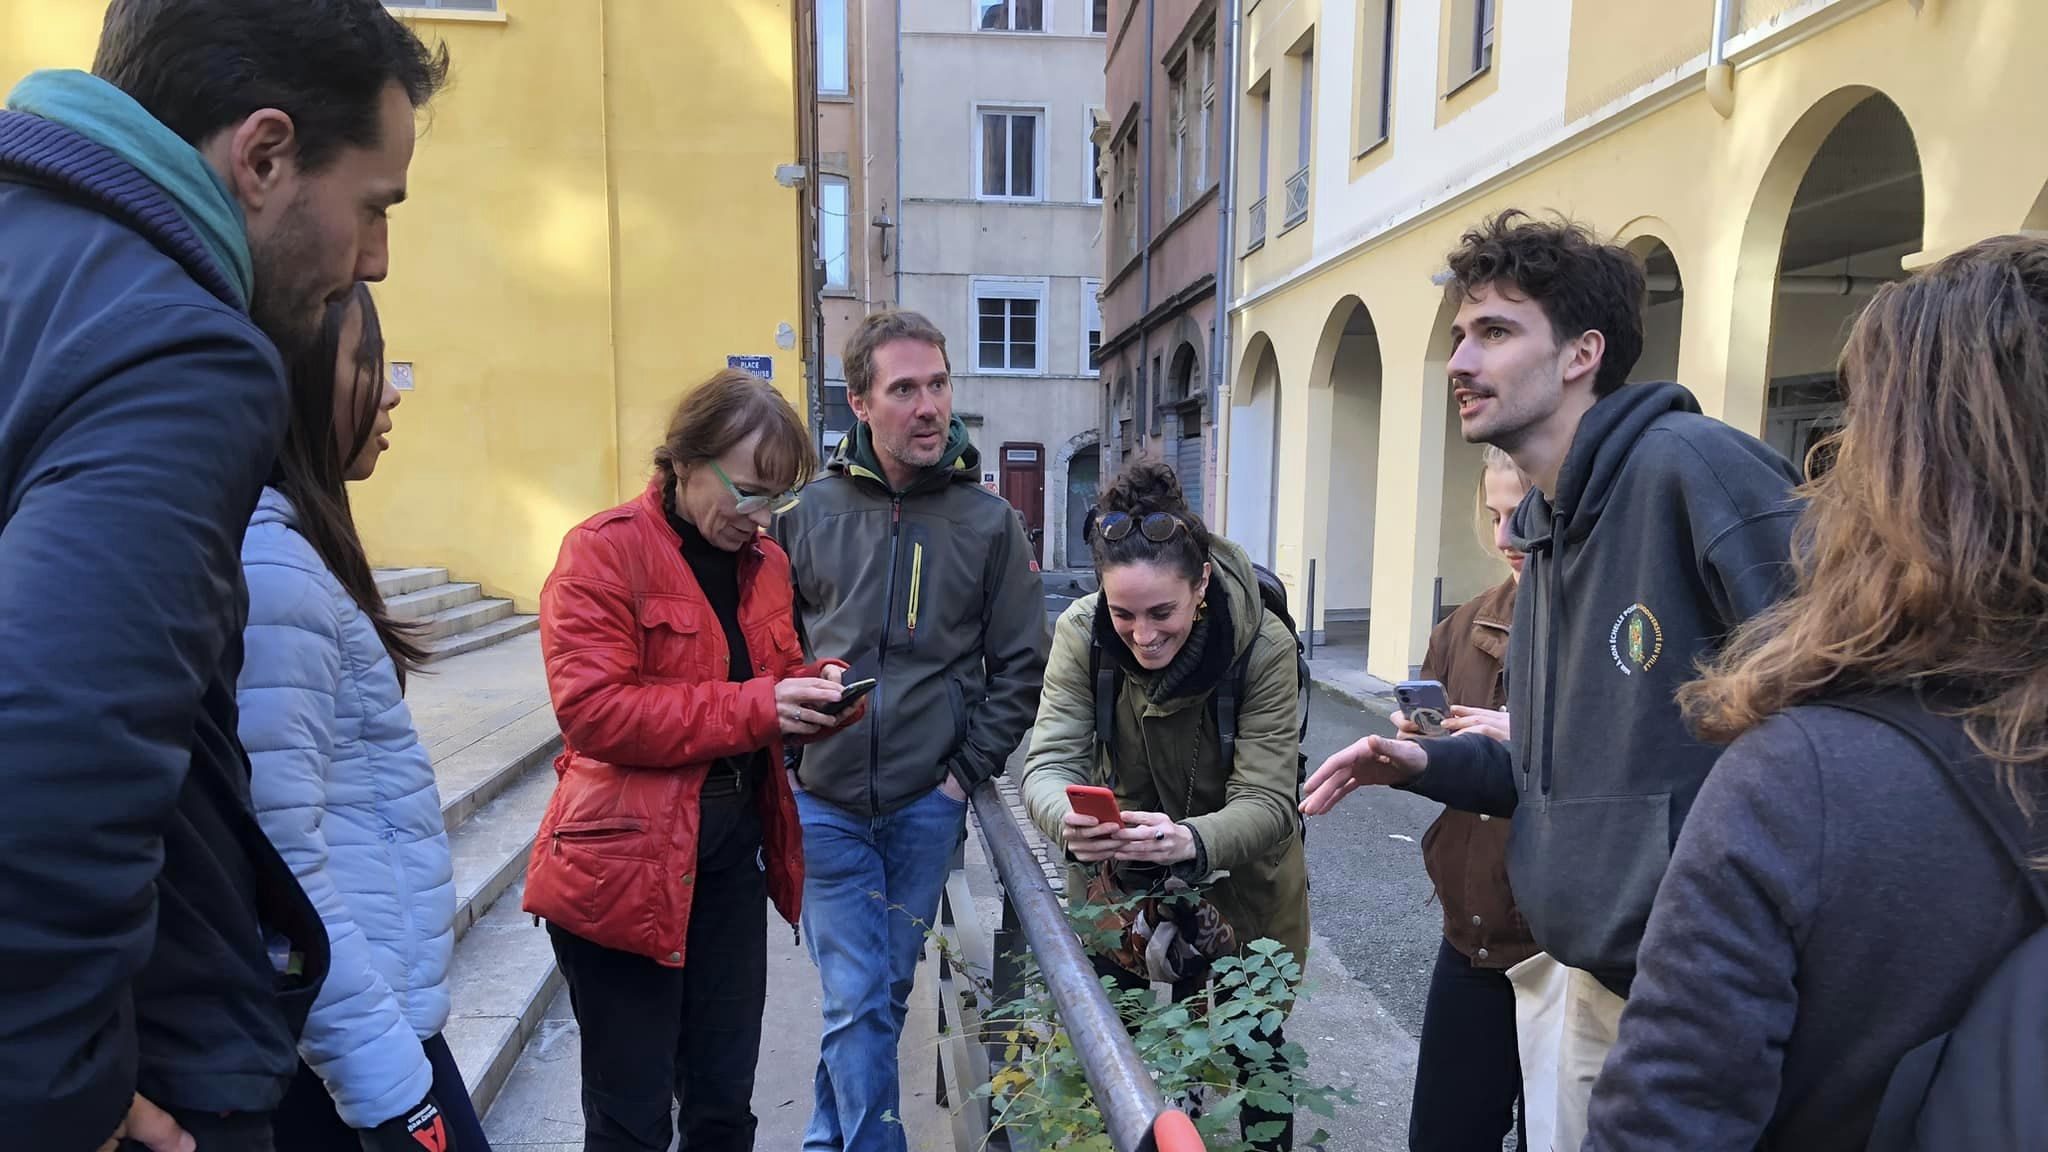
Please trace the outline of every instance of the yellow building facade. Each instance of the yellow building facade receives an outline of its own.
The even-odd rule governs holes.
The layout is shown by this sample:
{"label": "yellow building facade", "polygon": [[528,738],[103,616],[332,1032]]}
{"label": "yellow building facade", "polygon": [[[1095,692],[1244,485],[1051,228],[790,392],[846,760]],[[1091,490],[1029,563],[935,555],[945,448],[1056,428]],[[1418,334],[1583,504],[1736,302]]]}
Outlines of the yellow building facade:
{"label": "yellow building facade", "polygon": [[[768,357],[775,383],[804,411],[801,335],[805,329],[801,190],[777,179],[777,168],[800,163],[795,0],[497,0],[494,12],[392,7],[425,37],[446,42],[453,60],[452,83],[424,118],[406,203],[393,214],[391,279],[377,291],[391,360],[411,372],[391,444],[375,478],[353,490],[357,518],[376,564],[443,566],[530,611],[566,531],[587,515],[639,493],[676,399],[733,356]],[[106,0],[0,0],[0,89],[37,67],[89,67]]]}
{"label": "yellow building facade", "polygon": [[2048,5],[2029,0],[1483,0],[1247,0],[1241,42],[1238,276],[1233,291],[1229,424],[1222,450],[1222,530],[1274,564],[1302,605],[1313,560],[1318,624],[1367,633],[1366,670],[1387,680],[1405,676],[1422,658],[1434,608],[1456,604],[1506,576],[1473,530],[1479,449],[1462,443],[1447,392],[1450,304],[1436,279],[1463,229],[1505,207],[1566,214],[1643,257],[1651,284],[1641,379],[1678,379],[1709,412],[1799,458],[1836,420],[1835,363],[1848,325],[1878,285],[1986,236],[2048,227],[2048,153],[2034,128],[2047,104]]}

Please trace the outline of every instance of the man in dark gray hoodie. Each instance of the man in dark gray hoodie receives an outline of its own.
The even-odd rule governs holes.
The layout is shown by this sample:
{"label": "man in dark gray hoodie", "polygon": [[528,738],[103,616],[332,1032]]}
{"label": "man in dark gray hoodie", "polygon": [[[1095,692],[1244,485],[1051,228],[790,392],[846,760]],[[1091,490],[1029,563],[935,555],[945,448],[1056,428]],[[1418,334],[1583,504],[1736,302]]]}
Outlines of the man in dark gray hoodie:
{"label": "man in dark gray hoodie", "polygon": [[1567,972],[1554,1147],[1575,1149],[1583,1135],[1585,1105],[1625,1003],[1648,914],[1679,829],[1720,749],[1692,738],[1675,703],[1675,690],[1732,630],[1785,591],[1798,473],[1768,445],[1702,413],[1691,393],[1673,382],[1624,385],[1641,351],[1644,278],[1634,258],[1578,226],[1507,212],[1465,234],[1449,261],[1457,309],[1449,374],[1463,437],[1505,449],[1534,485],[1510,526],[1527,559],[1507,656],[1511,742],[1474,735],[1416,741],[1368,737],[1333,757],[1310,779],[1303,811],[1320,814],[1361,784],[1395,785],[1466,811],[1515,817],[1509,852],[1509,881],[1536,940]]}

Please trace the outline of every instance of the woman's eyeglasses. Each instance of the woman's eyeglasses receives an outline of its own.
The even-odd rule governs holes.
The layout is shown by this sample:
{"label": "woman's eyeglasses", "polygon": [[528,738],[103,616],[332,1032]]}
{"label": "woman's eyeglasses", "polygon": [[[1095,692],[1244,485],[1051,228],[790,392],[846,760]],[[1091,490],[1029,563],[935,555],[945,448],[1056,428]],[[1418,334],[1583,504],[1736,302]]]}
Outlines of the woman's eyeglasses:
{"label": "woman's eyeglasses", "polygon": [[1113,542],[1124,540],[1135,530],[1152,543],[1164,543],[1172,539],[1175,533],[1186,529],[1187,525],[1180,518],[1169,513],[1155,512],[1137,518],[1126,512],[1112,512],[1101,516],[1096,529],[1104,539]]}
{"label": "woman's eyeglasses", "polygon": [[712,469],[734,498],[736,512],[743,516],[751,516],[763,511],[778,515],[788,512],[800,502],[798,493],[788,491],[775,494],[751,494],[743,492],[723,471],[714,459],[709,462]]}

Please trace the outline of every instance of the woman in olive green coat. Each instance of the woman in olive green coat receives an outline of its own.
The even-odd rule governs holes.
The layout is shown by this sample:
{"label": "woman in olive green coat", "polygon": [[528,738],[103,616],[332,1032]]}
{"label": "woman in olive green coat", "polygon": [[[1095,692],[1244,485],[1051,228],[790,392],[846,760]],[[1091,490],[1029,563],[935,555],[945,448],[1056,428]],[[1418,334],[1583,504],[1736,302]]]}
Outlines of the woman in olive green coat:
{"label": "woman in olive green coat", "polygon": [[[1198,886],[1233,930],[1238,949],[1262,937],[1276,940],[1304,961],[1309,933],[1306,866],[1297,811],[1298,740],[1301,702],[1295,639],[1280,619],[1264,610],[1252,565],[1241,548],[1209,534],[1187,505],[1172,470],[1159,461],[1134,462],[1104,493],[1092,547],[1101,592],[1074,602],[1058,622],[1023,777],[1022,792],[1035,824],[1068,852],[1070,900],[1080,901],[1093,872],[1112,862],[1121,891],[1136,896],[1170,876]],[[1115,792],[1124,826],[1104,825],[1073,811],[1065,790],[1072,784],[1107,786]],[[1225,762],[1212,698],[1231,683],[1246,653],[1234,755]],[[1098,747],[1095,666],[1118,669],[1110,748]],[[1205,972],[1174,984],[1177,1000],[1201,990]],[[1144,984],[1142,974],[1110,972],[1127,986]],[[1246,1109],[1245,1122],[1275,1118]],[[1291,1133],[1274,1147],[1291,1147]]]}

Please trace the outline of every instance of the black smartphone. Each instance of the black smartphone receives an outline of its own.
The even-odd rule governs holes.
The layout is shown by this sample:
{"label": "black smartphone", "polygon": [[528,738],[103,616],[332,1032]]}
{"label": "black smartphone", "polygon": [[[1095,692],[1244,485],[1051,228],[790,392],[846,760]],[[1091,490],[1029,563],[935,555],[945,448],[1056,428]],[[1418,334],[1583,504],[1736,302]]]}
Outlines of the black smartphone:
{"label": "black smartphone", "polygon": [[842,685],[842,695],[838,701],[814,706],[811,710],[830,716],[838,716],[874,689],[878,682],[875,678],[871,678]]}
{"label": "black smartphone", "polygon": [[1425,737],[1440,737],[1449,734],[1445,724],[1450,715],[1450,705],[1443,684],[1435,680],[1403,681],[1395,686],[1395,695],[1402,711]]}

